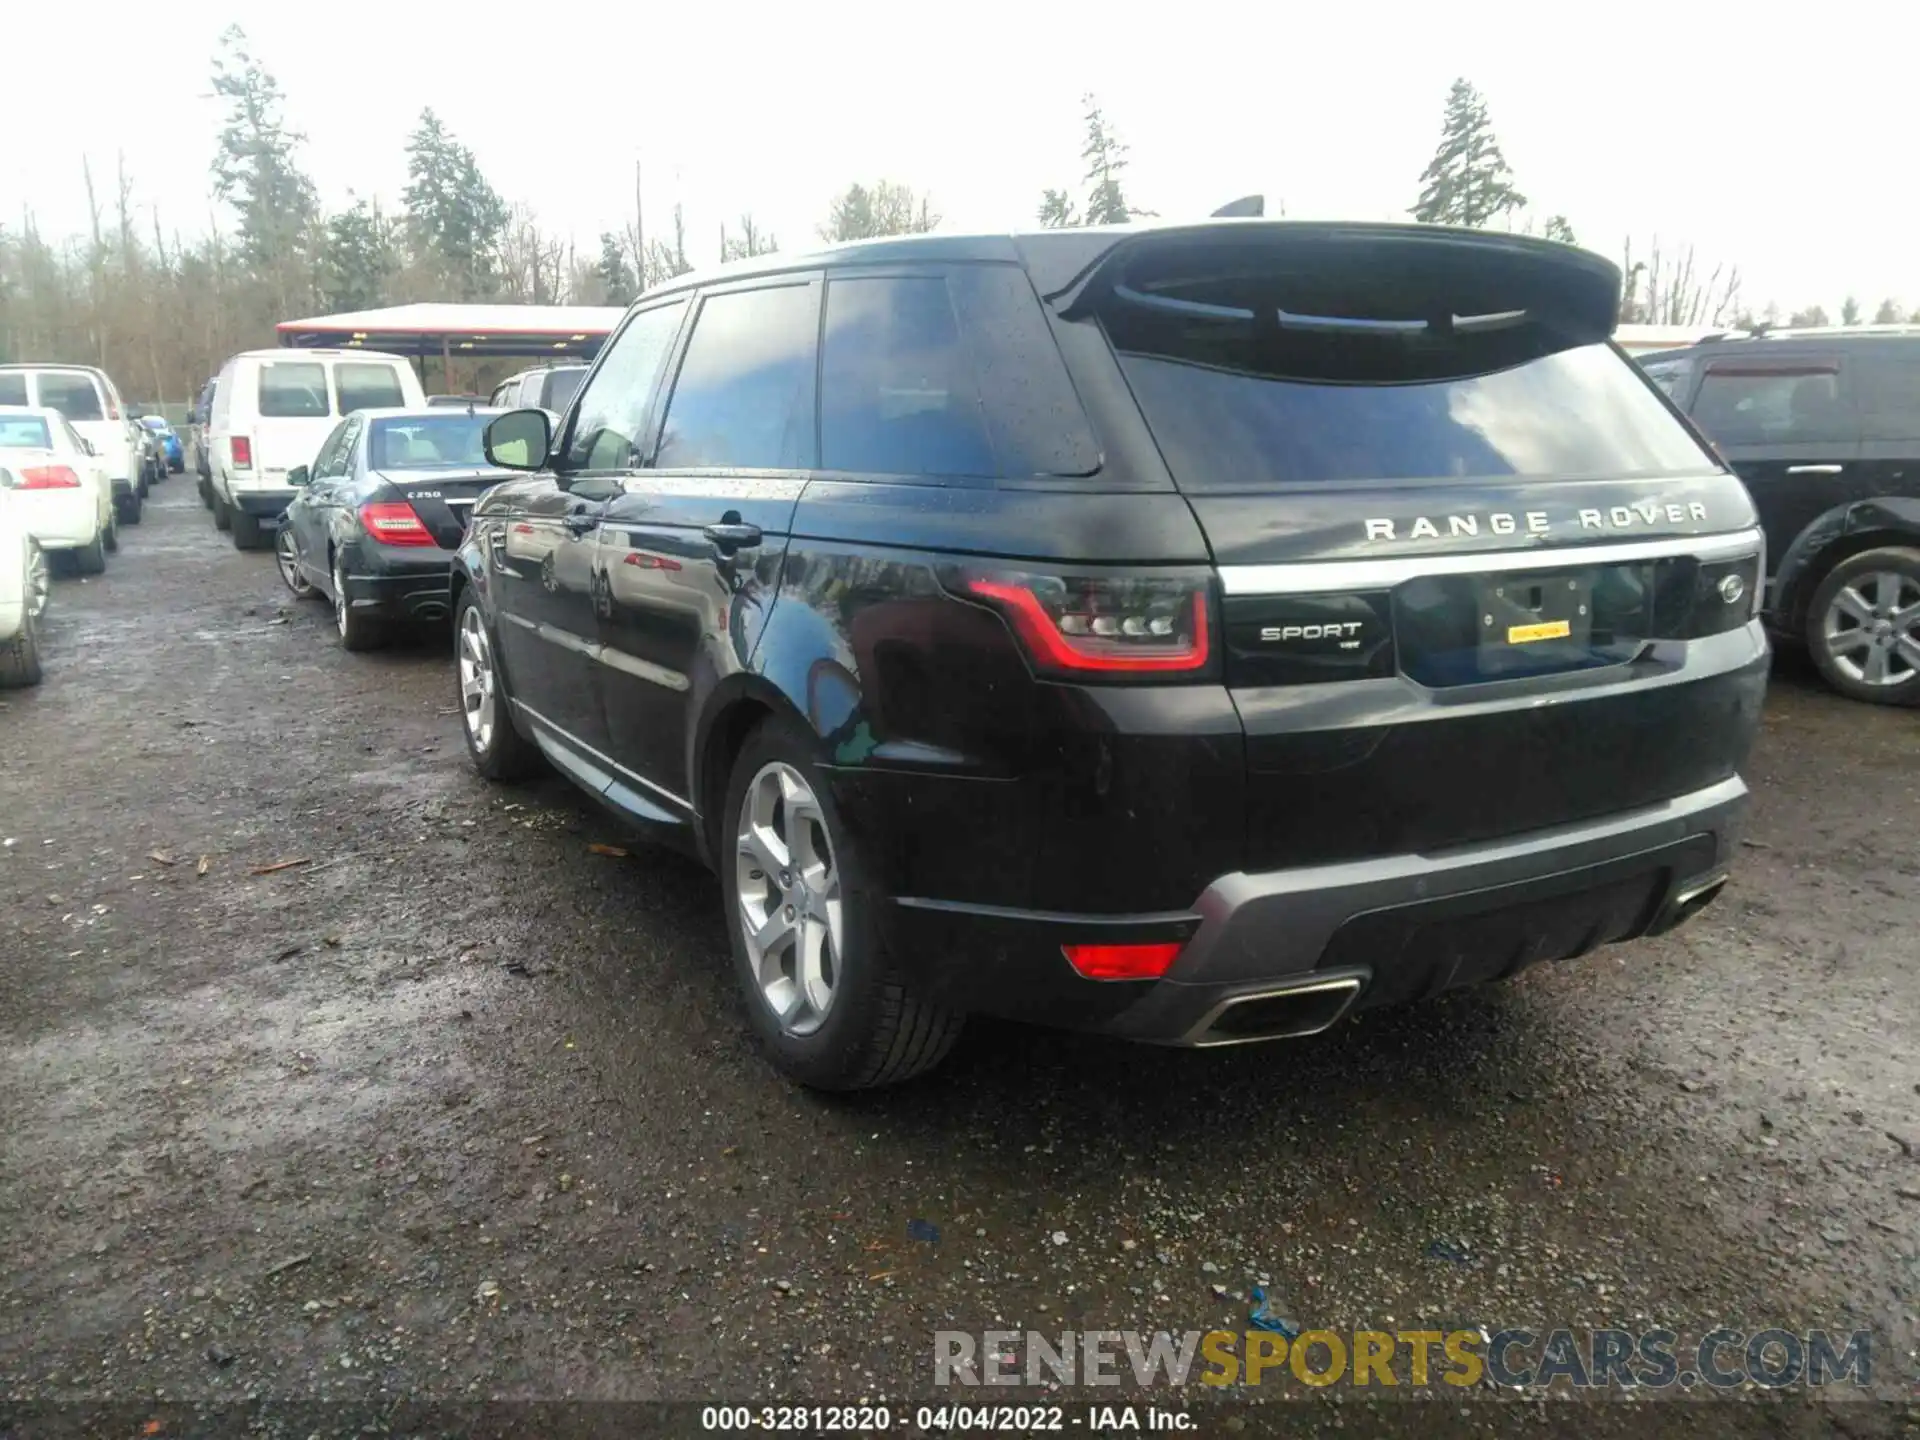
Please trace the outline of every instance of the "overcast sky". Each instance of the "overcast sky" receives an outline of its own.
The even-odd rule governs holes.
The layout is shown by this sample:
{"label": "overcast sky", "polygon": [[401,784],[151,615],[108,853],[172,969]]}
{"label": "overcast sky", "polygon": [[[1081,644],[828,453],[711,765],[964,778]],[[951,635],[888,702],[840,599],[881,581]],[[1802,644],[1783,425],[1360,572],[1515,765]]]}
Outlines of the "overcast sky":
{"label": "overcast sky", "polygon": [[1446,88],[1463,74],[1485,94],[1507,157],[1537,217],[1566,213],[1582,242],[1618,260],[1624,237],[1694,245],[1701,258],[1739,264],[1753,308],[1897,297],[1920,306],[1920,195],[1906,153],[1917,131],[1912,82],[1903,75],[1920,39],[1920,7],[1899,5],[1604,4],[1122,4],[1001,3],[624,6],[610,3],[431,6],[407,1],[93,3],[12,7],[5,25],[13,61],[0,84],[13,135],[0,166],[0,223],[30,207],[50,235],[84,228],[83,156],[107,195],[121,154],[143,205],[157,204],[168,229],[202,233],[216,214],[207,172],[221,115],[206,80],[219,33],[237,19],[285,91],[290,122],[308,137],[301,157],[330,205],[354,192],[394,204],[405,181],[403,138],[427,104],[474,150],[494,187],[587,247],[632,216],[635,160],[642,160],[649,234],[659,234],[676,199],[685,205],[695,263],[715,259],[719,223],[748,208],[790,249],[811,242],[832,193],[854,179],[893,178],[931,192],[945,230],[1001,230],[1030,224],[1044,186],[1082,188],[1080,94],[1094,90],[1131,151],[1129,198],[1168,217],[1196,216],[1252,190],[1293,217],[1403,218],[1436,140]]}

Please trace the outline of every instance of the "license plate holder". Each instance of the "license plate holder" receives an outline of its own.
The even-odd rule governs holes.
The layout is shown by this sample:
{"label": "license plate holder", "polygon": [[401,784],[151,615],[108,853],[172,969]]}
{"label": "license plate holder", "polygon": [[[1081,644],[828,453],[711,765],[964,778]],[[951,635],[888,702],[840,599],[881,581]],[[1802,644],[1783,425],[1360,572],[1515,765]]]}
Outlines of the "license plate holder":
{"label": "license plate holder", "polygon": [[1478,584],[1480,663],[1484,673],[1551,668],[1587,657],[1592,637],[1594,572],[1590,569],[1557,572],[1530,572],[1482,577]]}

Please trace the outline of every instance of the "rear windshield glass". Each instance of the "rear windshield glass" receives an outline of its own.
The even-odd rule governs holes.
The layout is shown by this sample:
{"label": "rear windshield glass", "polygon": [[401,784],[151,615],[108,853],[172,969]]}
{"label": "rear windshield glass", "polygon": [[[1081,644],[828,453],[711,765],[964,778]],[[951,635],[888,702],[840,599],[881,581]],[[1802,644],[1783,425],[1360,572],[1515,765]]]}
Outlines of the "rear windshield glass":
{"label": "rear windshield glass", "polygon": [[544,408],[556,413],[564,412],[578,390],[587,371],[585,367],[552,372],[548,378],[548,393]]}
{"label": "rear windshield glass", "polygon": [[429,469],[451,467],[487,467],[483,446],[483,433],[492,415],[447,415],[399,417],[373,420],[369,442],[369,465],[377,470]]}
{"label": "rear windshield glass", "polygon": [[1261,342],[1241,325],[1154,317],[1152,322],[1108,325],[1126,375],[1180,487],[1190,491],[1258,491],[1284,485],[1442,478],[1650,475],[1695,470],[1713,463],[1620,355],[1600,343],[1546,354],[1491,373],[1410,383],[1323,383],[1275,376],[1262,365]]}
{"label": "rear windshield glass", "polygon": [[39,377],[40,405],[60,411],[70,423],[100,420],[106,418],[92,377],[72,373],[42,372]]}
{"label": "rear windshield glass", "polygon": [[318,362],[271,362],[261,366],[259,378],[259,415],[270,418],[317,418],[329,415],[325,367]]}
{"label": "rear windshield glass", "polygon": [[337,412],[344,415],[361,408],[391,408],[404,406],[407,402],[396,370],[392,365],[344,362],[336,365],[334,374],[339,403]]}
{"label": "rear windshield glass", "polygon": [[26,377],[18,372],[12,373],[0,373],[0,405],[24,406],[28,404]]}
{"label": "rear windshield glass", "polygon": [[10,416],[0,415],[0,448],[18,449],[22,448],[51,449],[51,438],[49,428],[45,420],[37,416]]}

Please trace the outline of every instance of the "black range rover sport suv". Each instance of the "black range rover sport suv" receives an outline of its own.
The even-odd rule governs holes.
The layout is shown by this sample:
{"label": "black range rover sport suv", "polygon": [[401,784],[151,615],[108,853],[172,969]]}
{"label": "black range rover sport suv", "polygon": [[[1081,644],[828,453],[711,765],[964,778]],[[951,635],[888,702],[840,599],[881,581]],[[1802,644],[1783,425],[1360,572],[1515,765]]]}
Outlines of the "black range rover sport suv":
{"label": "black range rover sport suv", "polygon": [[454,570],[459,682],[467,745],[481,773],[505,779],[544,760],[642,828],[699,854],[719,872],[737,973],[756,1029],[779,1067],[809,1085],[846,1089],[900,1080],[938,1061],[972,1012],[1159,1042],[1208,1046],[1313,1033],[1356,1008],[1414,999],[1673,926],[1725,883],[1769,661],[1757,610],[1763,546],[1747,492],[1610,339],[1620,276],[1597,255],[1519,237],[1431,228],[1216,221],[1200,225],[880,240],[679,278],[636,303],[563,416],[517,410],[490,423],[489,459],[529,473],[482,498]]}

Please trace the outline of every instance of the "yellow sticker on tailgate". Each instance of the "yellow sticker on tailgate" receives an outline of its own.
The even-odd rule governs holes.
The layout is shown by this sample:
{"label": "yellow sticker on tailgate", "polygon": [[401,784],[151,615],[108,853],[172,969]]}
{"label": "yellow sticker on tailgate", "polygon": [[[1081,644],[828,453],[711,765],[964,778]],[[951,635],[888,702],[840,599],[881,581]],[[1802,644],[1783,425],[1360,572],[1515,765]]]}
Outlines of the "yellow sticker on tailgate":
{"label": "yellow sticker on tailgate", "polygon": [[1507,633],[1508,644],[1521,644],[1570,636],[1571,628],[1568,619],[1533,624],[1510,626]]}

